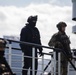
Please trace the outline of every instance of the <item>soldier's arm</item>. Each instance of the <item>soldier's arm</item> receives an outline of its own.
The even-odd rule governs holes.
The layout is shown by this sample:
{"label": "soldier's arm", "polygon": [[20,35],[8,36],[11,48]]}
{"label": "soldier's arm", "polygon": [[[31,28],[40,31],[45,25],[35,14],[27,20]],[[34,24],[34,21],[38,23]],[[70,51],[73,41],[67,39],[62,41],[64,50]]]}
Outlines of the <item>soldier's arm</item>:
{"label": "soldier's arm", "polygon": [[[20,41],[26,42],[27,41],[27,37],[28,33],[27,30],[23,29],[21,31],[20,37]],[[20,46],[23,51],[26,47],[25,44],[20,43]]]}
{"label": "soldier's arm", "polygon": [[[39,36],[38,43],[40,45],[42,45],[41,40],[40,33],[38,29],[36,28],[38,32],[38,38]],[[41,47],[39,48],[38,48],[40,53],[42,53],[43,48]]]}
{"label": "soldier's arm", "polygon": [[53,35],[48,44],[49,46],[59,48],[63,48],[63,46],[59,40],[58,42],[56,35],[57,37],[57,33]]}
{"label": "soldier's arm", "polygon": [[67,35],[68,40],[67,38],[67,42],[65,42],[66,44],[66,46],[65,46],[67,49],[70,56],[72,57],[71,48],[70,46],[71,42],[68,36]]}
{"label": "soldier's arm", "polygon": [[50,46],[55,46],[56,40],[56,39],[55,35],[53,35],[48,44]]}
{"label": "soldier's arm", "polygon": [[70,43],[67,48],[67,49],[69,53],[70,58],[72,58],[71,48],[70,47]]}

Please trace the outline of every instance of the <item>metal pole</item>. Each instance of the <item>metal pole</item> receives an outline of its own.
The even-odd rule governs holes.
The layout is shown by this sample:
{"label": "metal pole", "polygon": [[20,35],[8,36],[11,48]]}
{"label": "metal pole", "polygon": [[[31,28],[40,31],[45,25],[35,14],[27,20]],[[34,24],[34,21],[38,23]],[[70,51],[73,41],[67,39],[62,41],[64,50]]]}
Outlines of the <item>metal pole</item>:
{"label": "metal pole", "polygon": [[69,61],[68,63],[68,69],[67,67],[68,71],[68,75],[69,75],[70,65]]}
{"label": "metal pole", "polygon": [[51,75],[54,75],[54,62],[53,64],[54,60],[52,56],[51,58],[51,62],[52,60],[51,65],[52,63],[51,68],[52,68],[51,71]]}
{"label": "metal pole", "polygon": [[59,51],[58,56],[58,75],[61,75],[61,56],[60,58],[61,54]]}
{"label": "metal pole", "polygon": [[24,65],[24,53],[22,53],[22,68]]}
{"label": "metal pole", "polygon": [[[76,59],[75,61],[75,68],[76,66]],[[75,70],[75,75],[76,75],[76,71]]]}
{"label": "metal pole", "polygon": [[42,75],[44,75],[44,54],[42,57]]}
{"label": "metal pole", "polygon": [[12,48],[11,41],[9,41],[9,64],[11,68],[12,57],[11,55],[12,53]]}
{"label": "metal pole", "polygon": [[35,75],[35,48],[33,46],[32,51],[32,75]]}
{"label": "metal pole", "polygon": [[56,52],[54,52],[54,58],[53,56],[54,60],[54,75],[56,75]]}

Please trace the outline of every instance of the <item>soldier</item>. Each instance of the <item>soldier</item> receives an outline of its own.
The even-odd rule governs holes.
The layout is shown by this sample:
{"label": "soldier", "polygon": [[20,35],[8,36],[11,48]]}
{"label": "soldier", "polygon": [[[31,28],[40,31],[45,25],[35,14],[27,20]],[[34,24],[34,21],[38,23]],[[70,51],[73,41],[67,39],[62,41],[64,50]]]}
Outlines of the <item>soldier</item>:
{"label": "soldier", "polygon": [[17,74],[13,74],[13,73],[5,58],[4,55],[5,50],[4,52],[6,45],[6,41],[5,40],[1,40],[0,38],[0,75],[6,75],[4,74],[9,75],[15,75]]}
{"label": "soldier", "polygon": [[[27,20],[28,24],[27,22],[26,26],[23,27],[21,31],[20,37],[20,41],[32,43],[39,44],[41,45],[40,35],[39,30],[35,27],[36,25],[37,19],[37,15],[35,16],[30,16]],[[30,68],[31,68],[31,69],[32,70],[32,63],[32,58],[30,58],[24,57],[24,64],[23,69],[28,69],[26,70],[24,70],[22,71],[22,75],[27,75],[27,72],[29,71],[26,71]],[[20,46],[24,54],[24,56],[28,56],[32,57],[32,46],[28,46],[23,44],[20,44]],[[41,56],[42,54],[42,48],[36,47],[35,47],[35,57],[37,58],[37,49],[39,49],[39,52]],[[36,75],[37,71],[38,64],[38,60],[39,59],[35,59],[35,71],[36,69],[35,74]],[[30,70],[30,75],[32,75],[32,73],[33,72],[31,71]]]}
{"label": "soldier", "polygon": [[[67,57],[71,57],[70,41],[69,38],[66,34],[65,31],[65,29],[67,25],[65,22],[60,22],[57,24],[58,32],[53,35],[48,44],[50,46],[52,46],[56,48],[59,48],[65,51],[65,53],[69,56]],[[62,52],[61,54],[61,75],[67,75],[67,68],[68,62],[64,55],[63,54]],[[56,53],[57,55],[56,60],[58,60],[58,53]]]}

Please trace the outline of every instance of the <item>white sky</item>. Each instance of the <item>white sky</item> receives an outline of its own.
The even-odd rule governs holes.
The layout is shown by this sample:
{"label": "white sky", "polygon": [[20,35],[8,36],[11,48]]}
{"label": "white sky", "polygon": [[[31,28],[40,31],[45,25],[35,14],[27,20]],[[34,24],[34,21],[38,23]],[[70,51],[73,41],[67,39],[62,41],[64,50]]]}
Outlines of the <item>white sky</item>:
{"label": "white sky", "polygon": [[76,24],[76,23],[72,21],[72,5],[71,0],[26,0],[28,1],[24,0],[26,1],[22,0],[0,0],[0,37],[3,37],[3,35],[18,35],[19,37],[21,29],[25,24],[28,17],[28,16],[33,15],[38,15],[38,19],[37,26],[40,31],[41,36],[41,40],[43,45],[47,45],[50,39],[53,34],[53,33],[57,32],[56,24],[61,21],[65,21],[67,24],[68,25],[66,31],[68,35],[69,36],[70,36],[71,43],[71,47],[74,48],[75,48],[76,42],[75,43],[76,39],[75,38],[76,34],[75,36],[72,32],[72,26]]}

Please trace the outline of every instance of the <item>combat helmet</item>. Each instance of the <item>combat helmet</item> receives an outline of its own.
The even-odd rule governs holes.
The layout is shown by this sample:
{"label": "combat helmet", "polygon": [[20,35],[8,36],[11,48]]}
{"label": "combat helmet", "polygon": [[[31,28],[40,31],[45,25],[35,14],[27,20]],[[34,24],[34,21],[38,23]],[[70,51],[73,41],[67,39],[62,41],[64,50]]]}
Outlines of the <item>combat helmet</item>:
{"label": "combat helmet", "polygon": [[3,51],[6,45],[6,41],[5,40],[1,40],[0,38],[0,52],[2,50]]}
{"label": "combat helmet", "polygon": [[29,16],[27,20],[27,22],[36,22],[37,20],[37,15],[35,16]]}
{"label": "combat helmet", "polygon": [[59,29],[62,27],[66,27],[68,25],[64,22],[60,22],[55,26]]}

